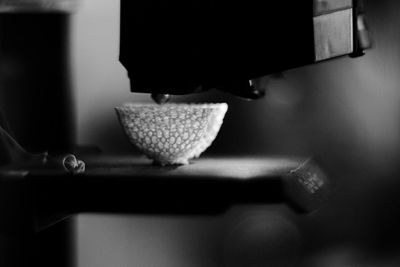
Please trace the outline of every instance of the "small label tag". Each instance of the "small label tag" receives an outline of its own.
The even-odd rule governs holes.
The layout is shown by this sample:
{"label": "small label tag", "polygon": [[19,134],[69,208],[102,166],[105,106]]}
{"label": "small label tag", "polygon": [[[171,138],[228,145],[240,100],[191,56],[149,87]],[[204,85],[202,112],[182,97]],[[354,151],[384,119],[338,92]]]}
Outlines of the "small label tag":
{"label": "small label tag", "polygon": [[308,160],[295,169],[290,171],[284,179],[284,191],[289,203],[298,210],[302,212],[310,212],[318,208],[331,196],[334,191],[334,186],[329,180],[327,175],[311,160]]}
{"label": "small label tag", "polygon": [[314,194],[324,185],[324,181],[318,177],[319,176],[315,173],[307,172],[305,175],[301,176],[299,176],[298,181],[298,182],[304,186],[304,187],[309,193]]}

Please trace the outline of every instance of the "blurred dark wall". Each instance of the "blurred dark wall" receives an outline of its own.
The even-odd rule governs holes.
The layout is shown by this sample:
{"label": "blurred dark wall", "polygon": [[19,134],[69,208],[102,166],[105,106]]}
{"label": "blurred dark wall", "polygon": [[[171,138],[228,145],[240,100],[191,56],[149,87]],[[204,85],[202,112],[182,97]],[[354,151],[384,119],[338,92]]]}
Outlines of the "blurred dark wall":
{"label": "blurred dark wall", "polygon": [[61,13],[41,13],[26,12],[22,13],[0,13],[0,111],[6,116],[16,138],[28,151],[35,152],[49,151],[51,154],[64,152],[71,149],[75,136],[74,122],[75,116],[71,93],[72,89],[70,82],[69,23],[69,15]]}

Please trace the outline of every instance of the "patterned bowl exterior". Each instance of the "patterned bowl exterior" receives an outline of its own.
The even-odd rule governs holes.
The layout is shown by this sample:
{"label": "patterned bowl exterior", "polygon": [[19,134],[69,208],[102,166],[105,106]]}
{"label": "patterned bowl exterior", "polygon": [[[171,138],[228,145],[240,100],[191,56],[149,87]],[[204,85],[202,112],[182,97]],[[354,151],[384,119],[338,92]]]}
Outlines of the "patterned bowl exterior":
{"label": "patterned bowl exterior", "polygon": [[143,153],[157,163],[162,165],[183,164],[188,164],[190,159],[199,157],[201,153],[208,148],[216,137],[223,122],[223,119],[228,108],[227,103],[209,104],[163,104],[165,105],[128,103],[116,108],[119,119],[131,143]]}

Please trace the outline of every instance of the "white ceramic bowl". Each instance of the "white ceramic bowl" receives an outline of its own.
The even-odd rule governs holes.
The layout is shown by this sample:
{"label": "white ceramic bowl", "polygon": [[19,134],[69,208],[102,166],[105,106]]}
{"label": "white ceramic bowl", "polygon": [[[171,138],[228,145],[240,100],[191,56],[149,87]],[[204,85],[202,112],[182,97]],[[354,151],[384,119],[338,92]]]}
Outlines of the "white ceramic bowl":
{"label": "white ceramic bowl", "polygon": [[218,134],[228,107],[227,103],[207,104],[166,104],[162,105],[152,104],[146,104],[128,103],[116,108],[119,119],[131,143],[143,153],[157,163],[162,165],[183,164],[188,164],[190,159],[196,158],[209,147]]}

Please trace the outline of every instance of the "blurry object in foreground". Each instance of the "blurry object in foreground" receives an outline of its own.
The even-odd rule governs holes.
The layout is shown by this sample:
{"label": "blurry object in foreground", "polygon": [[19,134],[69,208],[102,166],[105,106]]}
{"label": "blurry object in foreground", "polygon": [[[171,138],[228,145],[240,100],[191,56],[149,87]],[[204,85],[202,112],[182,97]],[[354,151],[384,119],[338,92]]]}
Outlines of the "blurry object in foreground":
{"label": "blurry object in foreground", "polygon": [[16,170],[25,170],[29,172],[30,169],[40,169],[45,168],[62,169],[67,172],[74,174],[83,173],[85,170],[85,163],[82,161],[77,159],[74,155],[70,154],[62,156],[54,157],[49,156],[47,152],[45,152],[38,154],[33,154],[28,152],[4,129],[0,126],[0,166],[1,170],[0,175],[14,172]]}
{"label": "blurry object in foreground", "polygon": [[323,205],[333,194],[335,189],[325,172],[316,164],[310,159],[308,159],[295,169],[291,170],[285,177],[284,190],[290,204],[292,204],[294,208],[302,212],[309,212]]}
{"label": "blurry object in foreground", "polygon": [[229,213],[229,220],[223,230],[224,234],[222,260],[223,258],[223,266],[236,267],[265,267],[270,266],[274,267],[283,266],[300,266],[299,261],[301,249],[301,233],[295,223],[285,211],[275,209],[266,206],[244,207],[239,206],[232,209]]}
{"label": "blurry object in foreground", "polygon": [[0,0],[0,12],[21,12],[25,11],[34,12],[72,12],[76,10],[80,0]]}
{"label": "blurry object in foreground", "polygon": [[216,137],[223,122],[224,117],[228,107],[226,103],[214,104],[167,104],[163,105],[145,104],[137,104],[129,103],[116,108],[117,114],[126,134],[133,145],[150,158],[154,159],[154,163],[163,165],[178,164],[188,164],[190,159],[199,157],[202,152],[208,148]]}

